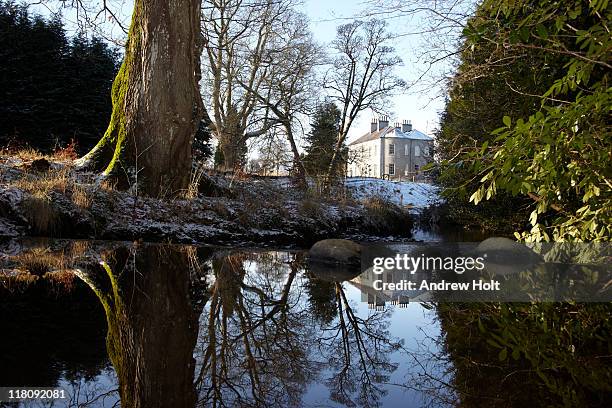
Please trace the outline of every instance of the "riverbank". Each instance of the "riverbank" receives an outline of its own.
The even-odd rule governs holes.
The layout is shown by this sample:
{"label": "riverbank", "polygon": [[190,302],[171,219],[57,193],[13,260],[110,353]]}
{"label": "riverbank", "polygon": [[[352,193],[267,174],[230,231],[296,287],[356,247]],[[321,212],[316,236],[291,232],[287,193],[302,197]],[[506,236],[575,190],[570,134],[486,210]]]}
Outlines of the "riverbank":
{"label": "riverbank", "polygon": [[30,153],[0,157],[0,237],[7,239],[23,236],[33,236],[76,239],[135,240],[189,244],[242,245],[306,247],[323,238],[349,238],[363,240],[384,238],[393,240],[410,238],[413,219],[407,206],[400,206],[380,195],[352,197],[349,189],[342,189],[341,193],[330,197],[317,196],[310,191],[300,191],[285,180],[231,177],[200,172],[194,178],[191,188],[179,199],[150,198],[139,196],[136,188],[126,191],[119,191],[107,180],[101,180],[96,174],[75,169],[71,160],[46,157]]}

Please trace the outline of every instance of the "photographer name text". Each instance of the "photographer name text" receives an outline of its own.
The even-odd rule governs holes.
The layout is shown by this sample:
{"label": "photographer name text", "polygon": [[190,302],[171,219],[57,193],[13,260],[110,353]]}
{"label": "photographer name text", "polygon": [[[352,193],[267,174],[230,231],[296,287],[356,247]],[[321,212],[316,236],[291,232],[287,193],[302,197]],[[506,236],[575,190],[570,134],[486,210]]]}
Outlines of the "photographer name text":
{"label": "photographer name text", "polygon": [[381,291],[412,291],[416,290],[435,291],[500,291],[500,282],[495,280],[484,281],[482,280],[474,280],[471,282],[448,282],[444,280],[437,282],[429,282],[425,280],[417,282],[406,280],[401,280],[397,282],[385,282],[382,280],[375,280],[373,283],[373,289]]}

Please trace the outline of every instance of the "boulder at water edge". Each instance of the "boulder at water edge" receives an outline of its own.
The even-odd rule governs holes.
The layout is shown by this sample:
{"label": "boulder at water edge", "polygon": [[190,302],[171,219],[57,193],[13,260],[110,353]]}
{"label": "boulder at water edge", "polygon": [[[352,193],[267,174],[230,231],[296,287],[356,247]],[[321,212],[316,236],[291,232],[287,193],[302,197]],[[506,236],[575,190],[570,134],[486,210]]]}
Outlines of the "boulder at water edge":
{"label": "boulder at water edge", "polygon": [[342,281],[349,280],[360,274],[362,246],[352,241],[341,239],[328,239],[316,242],[308,253],[308,260],[309,270],[320,279],[328,281]]}
{"label": "boulder at water edge", "polygon": [[325,240],[319,241],[313,245],[308,254],[309,260],[315,262],[359,266],[361,262],[362,245],[349,240],[341,239],[327,239]]}

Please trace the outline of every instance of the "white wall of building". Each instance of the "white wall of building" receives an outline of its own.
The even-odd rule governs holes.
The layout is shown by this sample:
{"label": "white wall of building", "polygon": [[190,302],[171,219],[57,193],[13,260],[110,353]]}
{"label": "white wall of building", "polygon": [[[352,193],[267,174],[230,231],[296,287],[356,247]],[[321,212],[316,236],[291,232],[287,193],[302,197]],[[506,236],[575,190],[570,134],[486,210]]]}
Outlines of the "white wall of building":
{"label": "white wall of building", "polygon": [[[421,173],[422,168],[431,161],[432,142],[425,140],[389,137],[384,137],[355,145],[349,146],[349,162],[347,172],[348,177],[375,177],[379,178],[388,175],[392,179],[400,179],[417,178]],[[393,145],[393,152],[391,152],[391,145]]]}
{"label": "white wall of building", "polygon": [[382,166],[382,158],[380,151],[382,146],[381,139],[376,139],[355,145],[349,146],[349,154],[348,177],[381,177],[383,173],[381,172]]}

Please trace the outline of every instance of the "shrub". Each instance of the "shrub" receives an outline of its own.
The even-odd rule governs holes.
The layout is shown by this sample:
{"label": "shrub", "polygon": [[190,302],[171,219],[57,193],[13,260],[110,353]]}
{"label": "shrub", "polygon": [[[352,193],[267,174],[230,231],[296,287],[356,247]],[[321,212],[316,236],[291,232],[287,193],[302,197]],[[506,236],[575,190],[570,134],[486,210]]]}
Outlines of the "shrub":
{"label": "shrub", "polygon": [[298,210],[300,214],[310,218],[314,218],[320,216],[321,210],[321,205],[318,201],[308,198],[306,198],[301,201],[299,205]]}
{"label": "shrub", "polygon": [[404,236],[410,235],[412,227],[412,219],[408,213],[395,204],[381,197],[373,196],[364,200],[364,208],[366,212],[364,223],[364,227],[369,227],[374,232],[387,232],[397,234]]}

